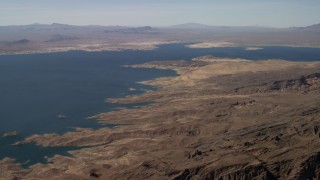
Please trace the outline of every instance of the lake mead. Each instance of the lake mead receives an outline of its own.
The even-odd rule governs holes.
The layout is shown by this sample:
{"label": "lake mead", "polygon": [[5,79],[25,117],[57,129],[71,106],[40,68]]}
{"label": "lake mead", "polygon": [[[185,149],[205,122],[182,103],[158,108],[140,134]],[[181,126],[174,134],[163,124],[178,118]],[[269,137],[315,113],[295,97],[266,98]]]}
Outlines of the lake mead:
{"label": "lake mead", "polygon": [[[193,49],[186,48],[184,44],[169,44],[150,51],[137,51],[91,52],[75,51],[56,53],[17,55],[6,55],[0,56],[0,134],[16,130],[20,135],[0,138],[0,158],[9,157],[15,158],[20,162],[31,164],[38,162],[45,162],[45,156],[51,156],[55,154],[65,155],[67,151],[75,148],[42,148],[33,144],[17,146],[10,145],[32,134],[61,133],[72,131],[74,127],[91,128],[111,127],[115,125],[104,126],[93,120],[87,120],[88,117],[120,107],[131,107],[134,105],[122,105],[106,103],[106,98],[116,98],[128,95],[142,93],[146,90],[155,88],[139,84],[137,82],[165,76],[175,76],[176,72],[168,70],[146,69],[137,69],[122,67],[125,65],[138,64],[151,61],[168,60],[190,60],[198,56],[209,55],[231,58],[242,58],[251,60],[268,59],[282,59],[294,61],[320,61],[320,49],[314,48],[279,47],[267,47],[254,51],[247,51],[245,47],[236,47]],[[35,152],[39,153],[31,156]]]}

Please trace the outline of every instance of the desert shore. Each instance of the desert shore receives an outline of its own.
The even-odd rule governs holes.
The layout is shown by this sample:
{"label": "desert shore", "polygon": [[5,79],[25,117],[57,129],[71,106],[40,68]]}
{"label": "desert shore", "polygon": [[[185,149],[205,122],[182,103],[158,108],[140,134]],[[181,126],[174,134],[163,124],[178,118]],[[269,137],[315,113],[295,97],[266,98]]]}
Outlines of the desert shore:
{"label": "desert shore", "polygon": [[262,50],[264,48],[258,47],[247,47],[246,49],[247,51],[251,51]]}
{"label": "desert shore", "polygon": [[123,124],[127,125],[110,129],[104,128],[96,130],[88,129],[79,129],[75,132],[69,132],[62,135],[55,134],[35,135],[27,138],[18,144],[34,142],[42,146],[50,147],[59,146],[94,146],[70,152],[73,157],[56,156],[49,159],[49,164],[36,164],[27,169],[23,169],[11,159],[5,159],[0,162],[0,172],[0,178],[49,179],[90,179],[94,178],[111,179],[217,179],[295,179],[320,178],[320,169],[318,164],[320,156],[319,128],[320,102],[320,62],[292,62],[281,60],[272,60],[250,61],[242,59],[226,59],[207,56],[196,58],[191,61],[169,61],[153,62],[131,66],[135,68],[148,68],[171,69],[176,70],[180,76],[174,77],[165,77],[148,81],[142,83],[160,87],[159,89],[147,92],[143,94],[107,100],[116,103],[130,103],[153,102],[153,106],[147,106],[130,109],[122,109],[97,115],[92,118],[106,124]]}
{"label": "desert shore", "polygon": [[232,47],[236,46],[236,44],[228,42],[201,42],[203,43],[199,43],[188,45],[187,46],[187,47],[192,48],[208,48],[223,47]]}
{"label": "desert shore", "polygon": [[156,48],[160,45],[176,43],[180,43],[177,41],[145,41],[141,42],[137,41],[133,42],[128,42],[115,44],[115,43],[111,44],[105,43],[95,42],[83,44],[69,45],[46,46],[44,46],[41,44],[35,45],[35,47],[18,46],[11,49],[9,48],[11,47],[4,47],[4,49],[7,48],[6,52],[1,52],[0,50],[0,55],[8,55],[27,54],[31,54],[52,53],[57,52],[78,51],[95,52],[110,51],[114,51],[137,50],[152,50]]}

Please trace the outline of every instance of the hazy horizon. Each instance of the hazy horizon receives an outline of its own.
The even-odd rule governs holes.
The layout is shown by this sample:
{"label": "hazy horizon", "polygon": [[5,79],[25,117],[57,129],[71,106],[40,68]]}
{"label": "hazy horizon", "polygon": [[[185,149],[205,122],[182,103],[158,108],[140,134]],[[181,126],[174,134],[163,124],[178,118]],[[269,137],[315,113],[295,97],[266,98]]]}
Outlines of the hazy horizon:
{"label": "hazy horizon", "polygon": [[33,23],[48,24],[57,23],[75,25],[91,25],[112,26],[116,25],[123,26],[169,26],[178,24],[193,23],[197,23],[215,26],[252,26],[275,27],[293,27],[306,26],[319,23],[320,19],[320,13],[317,8],[320,7],[320,1],[314,0],[310,0],[306,3],[299,0],[281,0],[283,1],[271,0],[266,1],[246,0],[241,1],[233,0],[228,0],[221,2],[217,0],[202,0],[198,1],[186,0],[179,0],[172,2],[168,0],[164,0],[160,2],[153,0],[137,0],[133,1],[125,0],[94,0],[89,2],[84,0],[70,0],[66,1],[58,0],[54,1],[42,0],[28,0],[24,1],[14,0],[8,1],[0,2],[0,26],[35,24]]}
{"label": "hazy horizon", "polygon": [[111,27],[115,26],[124,27],[144,27],[148,26],[156,28],[162,28],[178,26],[183,25],[191,25],[193,24],[201,26],[201,25],[211,27],[252,27],[271,28],[280,28],[278,29],[285,28],[300,27],[304,27],[311,26],[316,24],[320,24],[320,20],[319,23],[309,24],[308,24],[304,26],[295,26],[281,27],[269,26],[251,25],[237,25],[239,26],[231,25],[218,25],[206,24],[194,22],[189,22],[177,24],[163,25],[124,25],[120,25],[116,24],[110,25],[92,24],[85,24],[81,25],[64,23],[57,22],[47,23],[37,23],[39,22],[24,24],[18,24],[4,25],[0,25],[0,27],[11,26],[19,26],[38,25],[52,25],[57,24],[73,26],[99,26],[106,27],[110,26]]}

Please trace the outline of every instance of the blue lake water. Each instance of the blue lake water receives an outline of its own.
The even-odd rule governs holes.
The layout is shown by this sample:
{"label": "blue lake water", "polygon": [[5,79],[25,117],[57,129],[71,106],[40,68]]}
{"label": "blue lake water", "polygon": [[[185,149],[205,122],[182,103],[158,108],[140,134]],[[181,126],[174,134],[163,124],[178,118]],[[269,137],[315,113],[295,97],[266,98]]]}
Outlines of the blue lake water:
{"label": "blue lake water", "polygon": [[[164,76],[175,76],[175,72],[167,70],[141,69],[124,68],[123,65],[137,64],[150,61],[169,60],[189,60],[195,57],[206,55],[211,55],[219,57],[240,58],[253,60],[266,59],[284,59],[294,61],[320,61],[320,49],[314,48],[270,47],[255,51],[246,51],[244,47],[193,49],[186,48],[184,44],[172,44],[159,46],[156,50],[146,51],[99,52],[69,51],[71,52],[20,55],[0,55],[0,136],[4,133],[15,130],[19,131],[21,135],[14,137],[0,138],[0,158],[9,157],[16,158],[18,162],[24,162],[28,165],[38,162],[45,162],[45,156],[51,156],[55,154],[67,155],[66,151],[74,149],[74,147],[60,148],[42,148],[33,144],[18,146],[9,145],[32,134],[55,133],[63,133],[70,130],[74,127],[95,128],[102,128],[100,124],[93,120],[85,119],[88,117],[103,112],[109,111],[117,107],[129,107],[133,105],[119,105],[106,103],[105,99],[109,98],[124,97],[125,95],[142,93],[145,89],[152,89],[153,87],[141,85],[136,82]],[[66,119],[57,118],[58,115],[65,115]],[[105,126],[112,128],[114,124]]]}

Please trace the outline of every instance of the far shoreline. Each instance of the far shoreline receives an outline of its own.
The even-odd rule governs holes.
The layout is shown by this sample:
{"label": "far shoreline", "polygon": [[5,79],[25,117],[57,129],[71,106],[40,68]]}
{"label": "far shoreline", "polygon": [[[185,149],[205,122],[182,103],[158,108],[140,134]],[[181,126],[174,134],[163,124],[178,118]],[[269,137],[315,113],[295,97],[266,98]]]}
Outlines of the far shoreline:
{"label": "far shoreline", "polygon": [[[154,50],[158,48],[162,45],[173,44],[186,44],[186,48],[193,49],[202,49],[223,48],[233,48],[240,47],[247,48],[244,50],[248,51],[252,51],[261,50],[267,47],[280,47],[301,48],[320,49],[320,46],[297,45],[293,45],[285,44],[281,45],[277,44],[234,44],[230,45],[228,44],[208,46],[208,47],[197,46],[197,44],[202,44],[203,42],[198,43],[182,42],[165,42],[167,43],[162,43],[151,46],[153,47],[143,48],[111,48],[101,49],[95,50],[76,48],[72,47],[68,48],[69,47],[59,49],[57,50],[33,50],[29,51],[7,52],[0,52],[0,56],[26,55],[39,54],[61,53],[70,52],[77,52],[75,51],[91,53],[92,52],[113,52],[134,51],[150,51]],[[256,50],[247,49],[250,48],[256,48],[254,49]]]}

